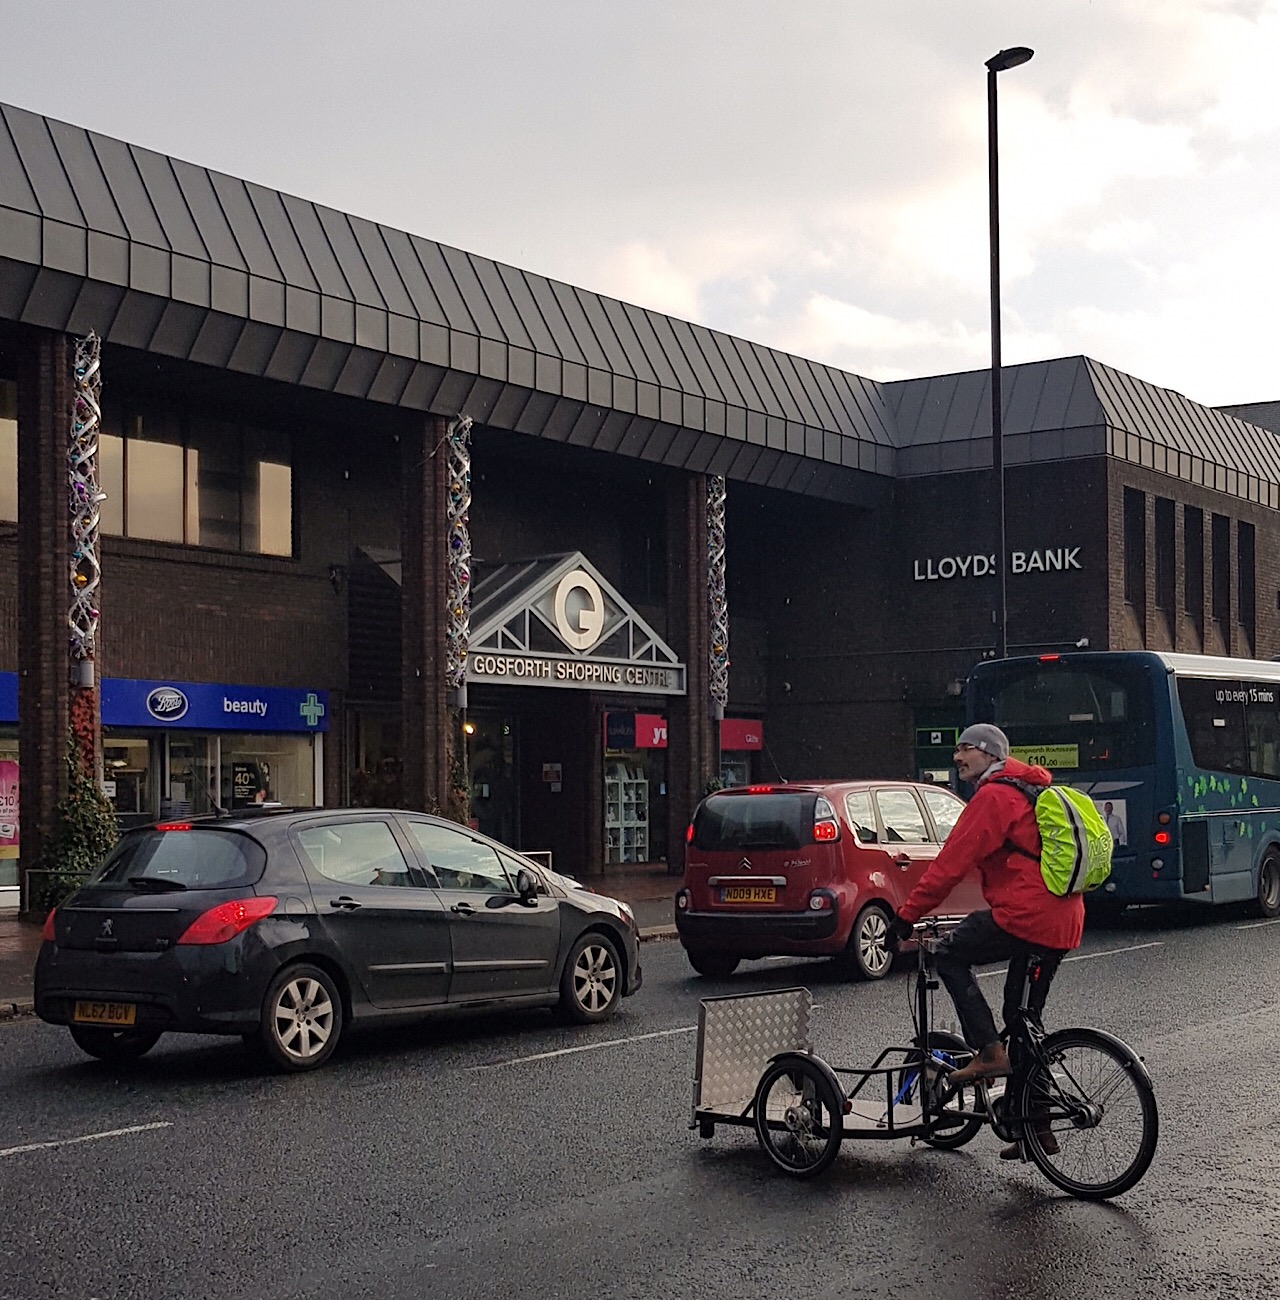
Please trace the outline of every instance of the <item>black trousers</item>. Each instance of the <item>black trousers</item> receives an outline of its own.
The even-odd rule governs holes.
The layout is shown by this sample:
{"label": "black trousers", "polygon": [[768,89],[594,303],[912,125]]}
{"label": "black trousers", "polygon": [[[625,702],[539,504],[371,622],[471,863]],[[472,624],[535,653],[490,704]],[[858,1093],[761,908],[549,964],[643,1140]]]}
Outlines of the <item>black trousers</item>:
{"label": "black trousers", "polygon": [[1009,934],[997,925],[990,911],[973,912],[940,943],[936,956],[936,969],[954,1001],[965,1041],[977,1051],[997,1042],[1000,1036],[990,1009],[972,973],[973,965],[1009,960],[1004,990],[1003,1016],[1006,1028],[1013,1024],[1018,1014],[1030,956],[1040,954],[1040,975],[1032,986],[1029,1007],[1038,1016],[1043,1010],[1049,987],[1065,952],[1031,944]]}

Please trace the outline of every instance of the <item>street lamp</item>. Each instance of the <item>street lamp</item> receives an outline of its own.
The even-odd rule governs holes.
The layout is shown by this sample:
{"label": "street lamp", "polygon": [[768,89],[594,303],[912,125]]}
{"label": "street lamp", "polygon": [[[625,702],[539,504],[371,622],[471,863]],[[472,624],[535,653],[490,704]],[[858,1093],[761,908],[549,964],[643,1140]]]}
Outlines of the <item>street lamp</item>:
{"label": "street lamp", "polygon": [[998,592],[996,616],[996,659],[1003,659],[1007,654],[1007,607],[1006,574],[1007,569],[1002,417],[998,175],[997,110],[997,76],[1001,72],[1028,62],[1033,56],[1033,51],[1025,46],[1002,50],[987,61],[989,173],[991,360],[992,464],[996,484],[998,526],[997,549],[997,570]]}

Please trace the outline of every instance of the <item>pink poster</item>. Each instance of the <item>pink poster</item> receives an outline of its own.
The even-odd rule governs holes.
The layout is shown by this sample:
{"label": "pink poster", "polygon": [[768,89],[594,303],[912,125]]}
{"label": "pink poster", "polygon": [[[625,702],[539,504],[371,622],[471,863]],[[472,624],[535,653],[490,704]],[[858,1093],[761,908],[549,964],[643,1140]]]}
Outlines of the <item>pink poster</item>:
{"label": "pink poster", "polygon": [[0,759],[0,859],[17,858],[19,850],[19,763],[12,759]]}

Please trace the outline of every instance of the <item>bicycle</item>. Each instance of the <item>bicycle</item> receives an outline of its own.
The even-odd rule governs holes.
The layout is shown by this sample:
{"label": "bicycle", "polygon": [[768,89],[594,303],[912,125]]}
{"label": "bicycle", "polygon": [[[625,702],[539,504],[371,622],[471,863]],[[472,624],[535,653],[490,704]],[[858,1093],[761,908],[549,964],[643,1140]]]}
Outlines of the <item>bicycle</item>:
{"label": "bicycle", "polygon": [[[911,1045],[886,1047],[868,1068],[835,1067],[814,1053],[808,1042],[809,990],[793,989],[704,1000],[700,1016],[692,1123],[708,1139],[720,1123],[754,1126],[759,1144],[776,1167],[796,1178],[815,1177],[831,1165],[844,1139],[907,1139],[941,1149],[963,1148],[987,1125],[1006,1143],[1019,1143],[1023,1162],[1031,1160],[1056,1187],[1078,1198],[1102,1201],[1135,1187],[1151,1163],[1158,1140],[1158,1111],[1153,1084],[1141,1058],[1119,1038],[1098,1029],[1078,1027],[1047,1033],[1030,1006],[1030,991],[1039,969],[1039,957],[1030,959],[1016,1023],[1006,1030],[1014,1073],[1008,1078],[951,1085],[947,1078],[974,1055],[960,1036],[933,1028],[933,996],[939,986],[935,968],[936,947],[957,918],[933,917],[914,926],[917,960],[911,1008],[915,1034]],[[748,1100],[736,1094],[753,1061],[759,1078]]]}

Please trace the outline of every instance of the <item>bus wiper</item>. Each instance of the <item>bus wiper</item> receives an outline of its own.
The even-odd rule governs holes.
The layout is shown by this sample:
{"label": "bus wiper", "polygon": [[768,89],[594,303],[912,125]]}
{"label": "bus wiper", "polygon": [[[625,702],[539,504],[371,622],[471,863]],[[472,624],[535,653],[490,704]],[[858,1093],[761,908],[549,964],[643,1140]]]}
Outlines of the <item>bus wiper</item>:
{"label": "bus wiper", "polygon": [[185,891],[188,887],[180,882],[159,877],[137,876],[131,876],[127,878],[128,883],[142,889],[157,892]]}

